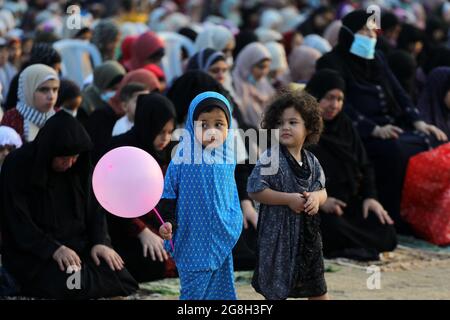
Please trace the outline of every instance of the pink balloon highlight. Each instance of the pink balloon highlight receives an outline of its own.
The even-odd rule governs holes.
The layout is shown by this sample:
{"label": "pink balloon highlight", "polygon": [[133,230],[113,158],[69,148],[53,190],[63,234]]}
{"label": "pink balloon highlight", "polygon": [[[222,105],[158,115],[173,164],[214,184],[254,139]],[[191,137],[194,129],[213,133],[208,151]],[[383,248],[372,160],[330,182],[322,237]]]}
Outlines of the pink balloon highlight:
{"label": "pink balloon highlight", "polygon": [[105,154],[99,161],[94,170],[92,181],[94,193],[101,206],[110,213],[123,218],[135,218],[143,215],[151,211],[158,203],[162,195],[164,183],[163,175],[158,163],[150,154],[138,148],[126,146],[114,149]]}

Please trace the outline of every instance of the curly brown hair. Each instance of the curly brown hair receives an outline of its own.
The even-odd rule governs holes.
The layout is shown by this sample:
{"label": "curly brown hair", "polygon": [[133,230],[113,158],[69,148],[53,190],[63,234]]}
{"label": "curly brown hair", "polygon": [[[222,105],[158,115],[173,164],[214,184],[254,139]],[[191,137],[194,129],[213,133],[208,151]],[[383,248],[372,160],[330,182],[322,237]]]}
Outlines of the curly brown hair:
{"label": "curly brown hair", "polygon": [[318,142],[323,129],[323,122],[317,100],[311,95],[304,91],[299,91],[285,90],[277,95],[264,114],[261,126],[264,129],[272,130],[277,128],[277,123],[280,119],[285,109],[292,107],[300,114],[304,121],[305,127],[308,133],[304,143],[304,147]]}

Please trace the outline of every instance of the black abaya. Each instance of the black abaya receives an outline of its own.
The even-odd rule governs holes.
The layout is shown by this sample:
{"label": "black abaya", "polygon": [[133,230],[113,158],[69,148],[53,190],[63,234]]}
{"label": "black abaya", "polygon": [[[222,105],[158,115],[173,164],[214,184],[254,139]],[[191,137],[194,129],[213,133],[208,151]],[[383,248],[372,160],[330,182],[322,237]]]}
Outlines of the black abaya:
{"label": "black abaya", "polygon": [[[138,238],[138,234],[146,228],[159,235],[158,231],[161,224],[152,211],[138,218],[130,219],[122,218],[107,214],[107,219],[112,242],[114,246],[124,261],[129,271],[137,281],[142,282],[158,280],[170,276],[174,276],[175,265],[172,259],[165,262],[153,261],[150,256],[144,257],[142,245]],[[168,122],[173,119],[175,125],[176,114],[175,109],[171,101],[167,98],[157,93],[149,93],[151,94],[140,95],[137,100],[135,123],[131,130],[125,133],[112,138],[108,150],[124,146],[131,146],[142,149],[152,155],[164,171],[170,161],[170,153],[174,146],[171,142],[163,151],[157,151],[153,145],[154,140]]]}
{"label": "black abaya", "polygon": [[[59,299],[73,298],[78,299],[96,298],[131,294],[137,289],[137,285],[126,269],[116,272],[112,271],[103,260],[99,268],[95,265],[89,254],[94,245],[109,245],[105,216],[96,209],[91,189],[89,151],[92,145],[88,135],[79,122],[66,112],[59,112],[49,120],[32,143],[26,145],[12,153],[6,159],[0,176],[1,198],[1,224],[3,239],[3,265],[19,282],[24,294],[39,297]],[[60,270],[57,263],[52,257],[61,244],[75,251],[82,260],[81,290],[70,290],[66,283],[70,275]],[[65,172],[57,173],[51,168],[51,162],[54,157],[76,155],[80,155],[77,162]]]}
{"label": "black abaya", "polygon": [[323,250],[326,257],[342,256],[361,260],[377,258],[379,252],[392,251],[396,246],[396,234],[393,226],[382,225],[372,212],[367,220],[363,218],[363,201],[368,198],[377,198],[373,168],[368,159],[362,142],[348,117],[343,112],[331,121],[325,121],[324,132],[318,144],[309,148],[318,159],[324,170],[327,183],[326,185],[328,196],[343,201],[348,205],[343,209],[344,213],[341,217],[331,213],[321,212],[321,227],[323,238]]}

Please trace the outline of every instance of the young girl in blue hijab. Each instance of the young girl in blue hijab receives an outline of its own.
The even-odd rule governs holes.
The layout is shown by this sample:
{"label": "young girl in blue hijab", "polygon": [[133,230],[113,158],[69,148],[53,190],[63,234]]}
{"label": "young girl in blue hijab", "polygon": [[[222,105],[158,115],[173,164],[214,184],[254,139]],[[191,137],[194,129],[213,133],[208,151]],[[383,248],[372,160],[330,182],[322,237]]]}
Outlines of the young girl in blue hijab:
{"label": "young girl in blue hijab", "polygon": [[165,240],[173,239],[174,250],[170,248],[179,272],[181,291],[180,299],[187,300],[231,300],[237,298],[234,286],[232,251],[241,233],[243,221],[234,175],[235,163],[233,148],[233,136],[228,134],[231,123],[231,108],[227,99],[220,94],[210,91],[197,95],[190,105],[184,133],[166,173],[164,191],[159,207],[166,216],[166,223],[161,226],[160,233]]}

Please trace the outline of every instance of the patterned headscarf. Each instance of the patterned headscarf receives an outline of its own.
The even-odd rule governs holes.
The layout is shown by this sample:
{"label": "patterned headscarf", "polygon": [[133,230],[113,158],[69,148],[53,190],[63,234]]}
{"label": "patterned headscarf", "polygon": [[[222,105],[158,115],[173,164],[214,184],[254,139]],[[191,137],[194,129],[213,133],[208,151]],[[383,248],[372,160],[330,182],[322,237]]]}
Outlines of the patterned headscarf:
{"label": "patterned headscarf", "polygon": [[223,53],[219,51],[212,49],[208,48],[198,52],[190,58],[187,66],[187,70],[200,70],[208,73],[209,68],[214,64],[220,60],[226,61],[226,59]]}
{"label": "patterned headscarf", "polygon": [[[211,151],[202,148],[201,142],[196,139],[194,129],[194,115],[198,107],[207,100],[211,103],[225,104],[231,114],[231,108],[227,99],[216,92],[202,92],[190,104],[186,128],[186,136],[183,136],[175,155],[168,168],[165,179],[163,198],[177,200],[176,212],[178,227],[174,237],[174,248],[173,255],[179,270],[195,271],[206,270],[215,270],[219,268],[230,254],[240,235],[243,221],[234,175],[235,165],[231,144],[234,136],[229,133],[223,145]],[[217,159],[224,160],[221,164]],[[166,243],[166,248],[170,247]]]}

